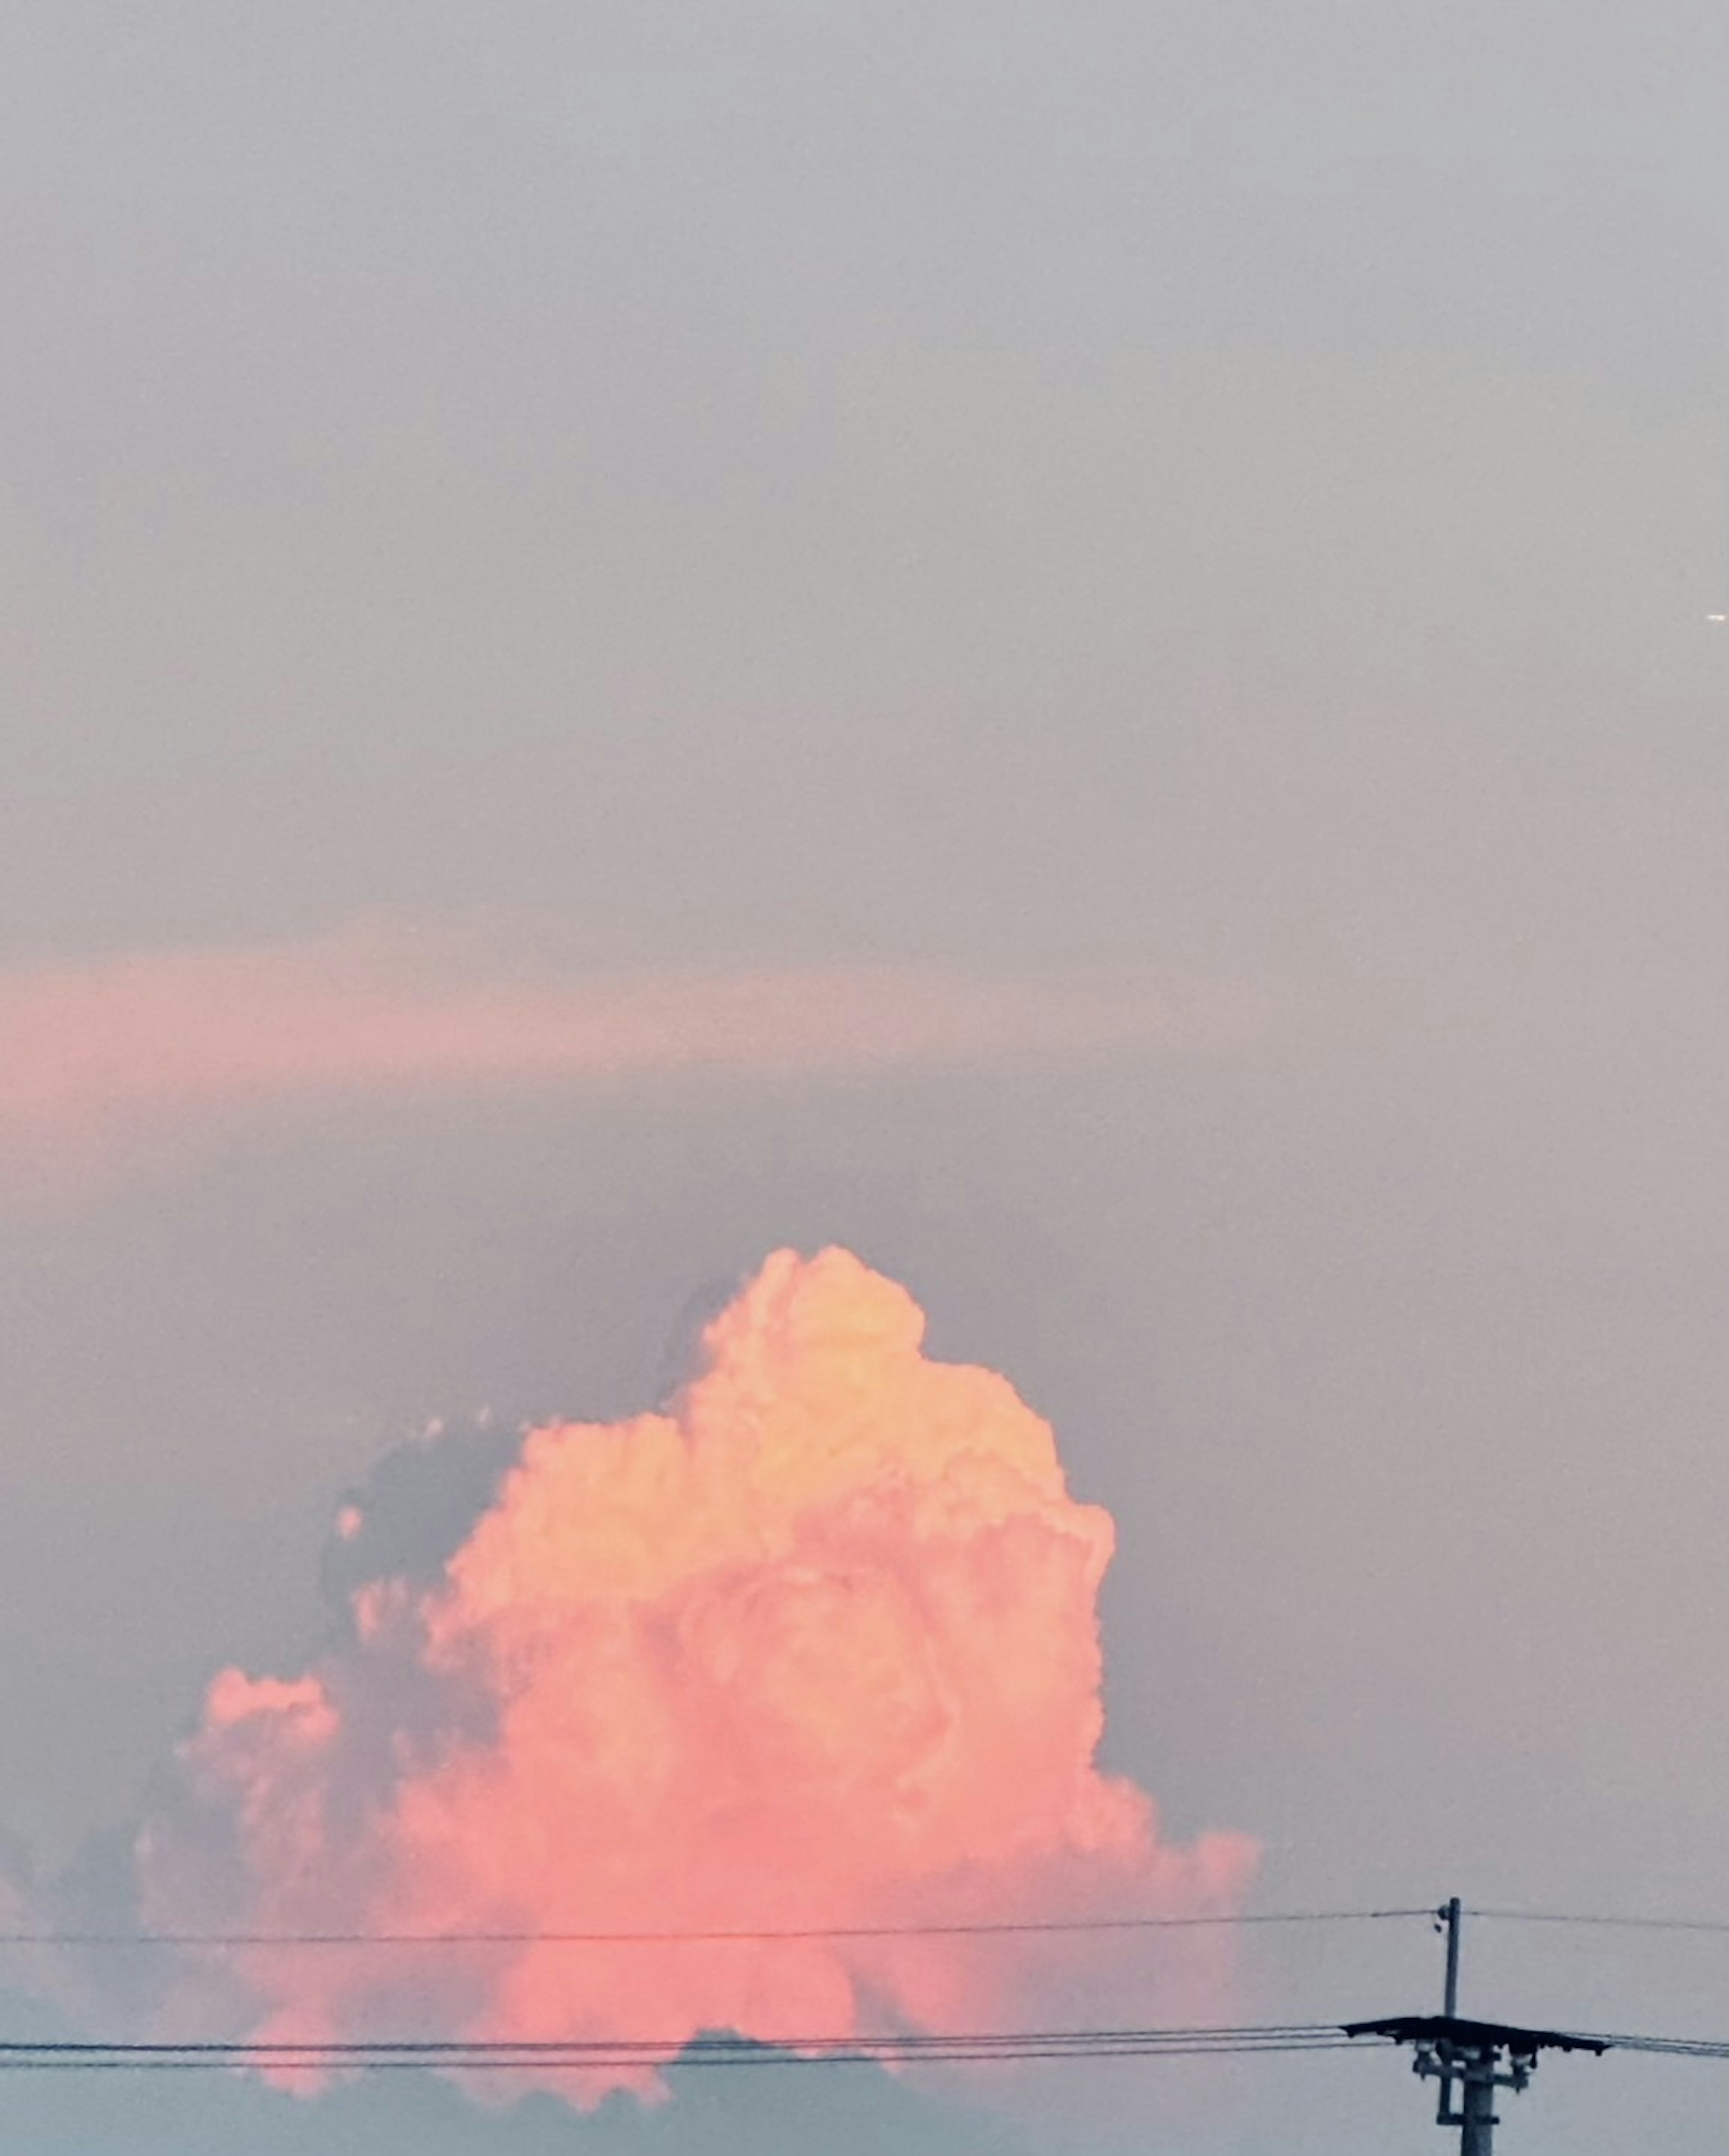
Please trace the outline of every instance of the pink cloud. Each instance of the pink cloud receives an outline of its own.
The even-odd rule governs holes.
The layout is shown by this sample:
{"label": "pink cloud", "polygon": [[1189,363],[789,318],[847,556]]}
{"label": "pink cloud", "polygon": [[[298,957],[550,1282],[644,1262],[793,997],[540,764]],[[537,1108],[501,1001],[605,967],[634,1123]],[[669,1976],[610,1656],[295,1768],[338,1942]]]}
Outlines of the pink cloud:
{"label": "pink cloud", "polygon": [[[1204,1918],[1239,1910],[1257,1869],[1257,1845],[1233,1831],[1173,1841],[1146,1792],[1097,1763],[1105,1724],[1097,1595],[1116,1542],[1110,1513],[1070,1496],[1053,1431],[995,1371],[931,1360],[914,1297],[842,1249],[777,1253],[704,1331],[700,1360],[665,1411],[525,1431],[516,1462],[435,1584],[377,1578],[355,1590],[352,1630],[298,1677],[218,1674],[136,1841],[143,1921],[162,1933],[710,1933],[708,1939],[605,1950],[501,1938],[415,1974],[414,2025],[446,2042],[665,2040],[662,2059],[712,2028],[808,2051],[812,2036],[1043,2026],[1088,2017],[1213,2020],[1229,2011],[1224,1943],[1171,1938],[1129,1966],[1095,1938],[1084,1965],[1042,1941],[880,1935],[906,1923],[1042,1922],[1121,1912]],[[210,1983],[255,2041],[318,2045],[374,2038],[405,2010],[403,1965],[363,1951],[293,1954],[256,1948],[185,1972],[156,2030],[207,2014]],[[534,2080],[587,2108],[613,2089],[662,2094],[655,2059],[543,2067]]]}
{"label": "pink cloud", "polygon": [[393,922],[363,923],[299,942],[148,952],[0,973],[0,1151],[44,1174],[116,1162],[129,1138],[231,1108],[321,1096],[467,1095],[690,1071],[772,1078],[1231,1048],[1261,1030],[1261,1000],[1246,989],[1138,966],[995,973],[918,966],[822,966],[713,970],[577,970],[548,961],[527,941]]}

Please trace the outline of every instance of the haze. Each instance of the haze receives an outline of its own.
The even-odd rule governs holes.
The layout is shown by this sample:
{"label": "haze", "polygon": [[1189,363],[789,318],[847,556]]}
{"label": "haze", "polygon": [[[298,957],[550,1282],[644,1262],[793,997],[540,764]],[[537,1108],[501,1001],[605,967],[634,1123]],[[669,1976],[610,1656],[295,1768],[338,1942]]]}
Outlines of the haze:
{"label": "haze", "polygon": [[[0,29],[9,333],[0,343],[0,1822],[50,1871],[131,1820],[217,1668],[299,1669],[324,1625],[319,1563],[341,1493],[433,1418],[619,1417],[664,1396],[699,1321],[773,1250],[844,1245],[918,1296],[936,1354],[1000,1371],[1057,1430],[1071,1488],[1117,1524],[1104,1600],[1107,1763],[1153,1793],[1172,1836],[1254,1835],[1261,1909],[1476,1902],[1728,1918],[1729,646],[1706,621],[1729,593],[1729,26],[1720,7],[976,1],[210,4],[13,0]],[[1399,2061],[1260,2061],[1170,2092],[1151,2063],[1003,2097],[828,2076],[721,2075],[656,2113],[472,2112],[453,2091],[373,2085],[310,2109],[228,2082],[0,2087],[0,2129],[40,2152],[599,2148],[1319,2153],[1443,2146]],[[1466,1943],[1466,2005],[1571,2025],[1729,2035],[1729,1943],[1483,1926]],[[1510,2153],[1721,2145],[1721,2067],[1551,2061],[1503,2129]],[[1439,1953],[1421,1924],[1285,1936],[1243,1949],[1242,2020],[1327,2020],[1432,2005]]]}

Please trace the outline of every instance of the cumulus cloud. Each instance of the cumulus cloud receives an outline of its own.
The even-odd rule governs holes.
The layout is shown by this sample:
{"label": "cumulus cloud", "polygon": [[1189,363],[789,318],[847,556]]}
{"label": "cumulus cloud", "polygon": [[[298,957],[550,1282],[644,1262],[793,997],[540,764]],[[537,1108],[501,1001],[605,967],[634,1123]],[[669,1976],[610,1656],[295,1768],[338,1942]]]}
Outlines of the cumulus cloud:
{"label": "cumulus cloud", "polygon": [[[508,1464],[476,1452],[462,1519],[446,1518],[401,1471],[346,1500],[337,1522],[344,1632],[311,1666],[285,1676],[222,1671],[136,1845],[139,1920],[156,1933],[489,1934],[489,1941],[425,1949],[251,1945],[183,1955],[155,2022],[176,2031],[223,2024],[269,2041],[659,2039],[668,2061],[694,2034],[717,2027],[795,2048],[802,2037],[1009,2025],[1080,1979],[1053,1939],[864,1935],[888,1928],[1124,1913],[1218,1914],[1240,1905],[1255,1853],[1235,1834],[1167,1840],[1147,1794],[1096,1764],[1103,1722],[1096,1595],[1114,1544],[1110,1516],[1070,1496],[1051,1430],[999,1375],[929,1360],[914,1299],[844,1250],[777,1254],[705,1328],[699,1369],[664,1410],[613,1424],[553,1424],[523,1434]],[[584,2105],[614,2086],[655,2092],[654,2066],[543,2070],[545,2085]],[[544,1933],[711,1935],[574,1946]],[[1172,1943],[1164,1962],[1180,1992],[1196,1973]]]}

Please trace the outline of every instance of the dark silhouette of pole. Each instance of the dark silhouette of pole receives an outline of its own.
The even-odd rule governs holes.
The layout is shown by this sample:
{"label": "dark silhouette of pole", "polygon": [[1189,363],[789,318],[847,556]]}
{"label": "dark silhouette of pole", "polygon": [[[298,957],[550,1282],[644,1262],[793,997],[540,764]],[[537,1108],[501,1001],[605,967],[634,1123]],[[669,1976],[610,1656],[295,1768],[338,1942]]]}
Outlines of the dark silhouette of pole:
{"label": "dark silhouette of pole", "polygon": [[[1445,1973],[1444,1986],[1444,2015],[1449,2020],[1458,2016],[1462,1917],[1461,1900],[1455,1895],[1437,1913],[1445,1933]],[[1443,2126],[1454,2123],[1452,2076],[1444,2074],[1440,2080],[1436,2122]]]}
{"label": "dark silhouette of pole", "polygon": [[[1582,2051],[1599,2054],[1608,2046],[1600,2040],[1466,2020],[1458,2012],[1463,1908],[1456,1896],[1434,1912],[1447,1941],[1443,2012],[1439,2016],[1400,2016],[1347,2026],[1347,2035],[1372,2035],[1412,2046],[1413,2071],[1439,2082],[1437,2123],[1459,2130],[1460,2156],[1493,2156],[1496,2092],[1501,2087],[1521,2092],[1528,2084],[1539,2054],[1544,2050]],[[1460,2103],[1454,2108],[1455,2082],[1459,2085]]]}
{"label": "dark silhouette of pole", "polygon": [[1446,1942],[1446,1958],[1444,1996],[1444,2013],[1449,2018],[1456,2017],[1458,2010],[1462,1907],[1460,1897],[1450,1897],[1439,1913],[1445,1928]]}
{"label": "dark silhouette of pole", "polygon": [[1494,2129],[1497,2121],[1493,2108],[1495,2089],[1501,2077],[1496,2074],[1493,2052],[1470,2059],[1465,2067],[1460,2133],[1460,2156],[1492,2156]]}
{"label": "dark silhouette of pole", "polygon": [[[1497,2122],[1494,2113],[1495,2061],[1493,2052],[1486,2060],[1470,2051],[1460,2056],[1450,2043],[1444,2043],[1436,2049],[1439,2082],[1437,2123],[1460,2128],[1460,2156],[1492,2156],[1494,2128]],[[1463,1910],[1460,1897],[1453,1896],[1438,1913],[1445,1934],[1445,1971],[1444,1983],[1444,2020],[1451,2024],[1458,2020]],[[1461,2102],[1455,2110],[1453,2065],[1457,2056],[1462,2063]]]}

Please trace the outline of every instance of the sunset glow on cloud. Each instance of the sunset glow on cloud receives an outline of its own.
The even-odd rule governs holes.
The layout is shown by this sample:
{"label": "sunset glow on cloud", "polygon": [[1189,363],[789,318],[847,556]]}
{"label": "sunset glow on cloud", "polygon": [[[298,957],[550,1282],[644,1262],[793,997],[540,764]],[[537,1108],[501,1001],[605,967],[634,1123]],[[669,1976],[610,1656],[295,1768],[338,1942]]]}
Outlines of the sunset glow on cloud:
{"label": "sunset glow on cloud", "polygon": [[[377,1576],[352,1590],[348,1636],[297,1676],[218,1676],[137,1847],[143,1922],[161,1932],[462,1933],[794,1932],[1140,1913],[1217,1913],[1239,1907],[1254,1865],[1253,1845],[1229,1833],[1170,1844],[1145,1793],[1095,1763],[1103,1724],[1096,1597],[1115,1539],[1110,1515],[1069,1496],[1051,1429],[994,1373],[928,1360],[914,1299],[842,1250],[808,1260],[780,1252],[706,1328],[700,1370],[666,1410],[615,1424],[553,1424],[526,1434],[516,1466],[432,1585]],[[466,2039],[664,2038],[670,2056],[697,2032],[721,2027],[774,2043],[859,2032],[1005,2027],[1052,1996],[1064,1943],[1044,1939],[827,1937],[579,1946],[537,1940],[413,1951],[250,1947],[187,1963],[183,2005],[194,2017],[239,1988],[248,2034],[315,2043],[392,2033]],[[547,2069],[541,2079],[582,2103],[618,2085],[654,2092],[653,2069]],[[364,1500],[339,1516],[340,1537],[365,1534]]]}
{"label": "sunset glow on cloud", "polygon": [[39,1179],[112,1169],[143,1141],[227,1111],[304,1098],[448,1096],[699,1071],[764,1078],[1228,1046],[1260,1030],[1259,1003],[1243,989],[1135,966],[994,974],[895,964],[672,971],[571,967],[538,951],[534,937],[465,931],[459,923],[368,922],[308,941],[243,947],[155,951],[0,973],[0,1168]]}

